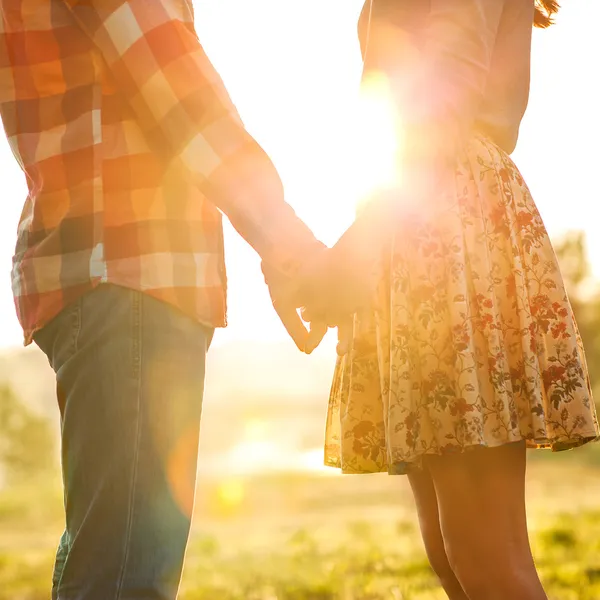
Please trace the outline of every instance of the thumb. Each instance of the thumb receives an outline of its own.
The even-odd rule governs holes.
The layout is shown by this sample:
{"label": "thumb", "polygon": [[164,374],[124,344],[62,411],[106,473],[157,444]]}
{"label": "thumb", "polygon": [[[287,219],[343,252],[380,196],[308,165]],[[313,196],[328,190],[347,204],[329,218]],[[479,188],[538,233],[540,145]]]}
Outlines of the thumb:
{"label": "thumb", "polygon": [[351,347],[354,329],[353,317],[349,317],[342,321],[338,327],[338,342],[336,350],[339,357],[343,356],[349,352]]}

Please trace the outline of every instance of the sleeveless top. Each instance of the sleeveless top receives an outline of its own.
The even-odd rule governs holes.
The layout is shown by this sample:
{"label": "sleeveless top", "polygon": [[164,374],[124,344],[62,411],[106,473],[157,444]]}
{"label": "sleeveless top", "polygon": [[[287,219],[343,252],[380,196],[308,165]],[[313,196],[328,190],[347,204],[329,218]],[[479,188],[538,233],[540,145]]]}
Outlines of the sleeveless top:
{"label": "sleeveless top", "polygon": [[[398,83],[403,82],[404,100],[408,92],[412,99],[406,111],[410,119],[438,123],[456,128],[468,137],[473,130],[483,133],[510,155],[516,146],[520,124],[528,104],[530,81],[530,60],[535,0],[373,0],[372,8],[367,0],[360,16],[358,30],[365,67],[364,75],[373,69],[383,70]],[[406,39],[410,39],[419,53],[418,61],[406,61]],[[370,50],[378,44],[380,48],[375,53]]]}

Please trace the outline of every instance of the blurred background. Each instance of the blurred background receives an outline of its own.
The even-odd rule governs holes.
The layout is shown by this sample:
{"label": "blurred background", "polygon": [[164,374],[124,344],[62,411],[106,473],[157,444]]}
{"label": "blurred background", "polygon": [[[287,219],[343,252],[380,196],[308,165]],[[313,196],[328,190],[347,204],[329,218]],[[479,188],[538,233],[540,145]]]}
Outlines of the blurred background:
{"label": "blurred background", "polygon": [[[324,422],[336,343],[330,336],[311,357],[299,354],[272,312],[255,254],[227,226],[226,249],[230,283],[230,327],[218,332],[208,359],[194,523],[182,586],[182,600],[432,600],[444,598],[424,558],[406,479],[384,475],[344,476],[322,466]],[[360,120],[366,108],[358,93],[361,66],[355,26],[363,0],[206,0],[195,2],[198,37],[221,74],[248,127],[274,159],[284,181],[288,200],[322,240],[332,244],[350,223],[359,197],[385,175],[385,131],[366,132]],[[597,232],[600,198],[597,180],[600,90],[595,77],[600,41],[593,31],[600,17],[598,0],[565,0],[555,28],[534,32],[531,99],[514,159],[526,178],[555,244],[584,339],[594,387],[600,385],[600,239]],[[20,330],[15,318],[9,276],[17,222],[26,192],[22,175],[3,137],[0,141],[0,170],[4,200],[0,208],[0,271],[5,274],[0,290],[0,600],[48,600],[53,553],[64,523],[59,465],[58,422],[53,373],[37,347],[22,348]],[[535,555],[552,600],[597,600],[600,596],[600,446],[554,455],[541,451],[530,455],[528,487],[530,521]],[[352,150],[372,142],[382,149],[380,155],[360,156]]]}

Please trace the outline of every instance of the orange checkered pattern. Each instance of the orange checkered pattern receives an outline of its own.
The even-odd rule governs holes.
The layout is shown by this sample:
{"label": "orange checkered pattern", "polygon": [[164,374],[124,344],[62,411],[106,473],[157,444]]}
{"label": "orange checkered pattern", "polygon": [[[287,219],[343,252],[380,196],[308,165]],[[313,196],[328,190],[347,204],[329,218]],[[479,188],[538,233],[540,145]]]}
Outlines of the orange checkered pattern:
{"label": "orange checkered pattern", "polygon": [[221,80],[194,34],[192,0],[0,0],[0,111],[10,145],[26,175],[29,191],[20,221],[12,277],[15,302],[27,345],[33,334],[73,300],[100,283],[107,282],[141,290],[175,306],[205,324],[224,327],[226,319],[226,287],[221,210],[264,260],[290,276],[299,268],[299,259],[320,245],[284,200],[282,184],[270,160],[245,129]]}

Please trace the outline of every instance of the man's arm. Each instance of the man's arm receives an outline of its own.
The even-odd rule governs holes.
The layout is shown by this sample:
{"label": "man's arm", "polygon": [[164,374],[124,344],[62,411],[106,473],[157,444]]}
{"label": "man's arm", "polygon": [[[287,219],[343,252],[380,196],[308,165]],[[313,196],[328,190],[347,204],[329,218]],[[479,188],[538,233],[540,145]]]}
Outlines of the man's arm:
{"label": "man's arm", "polygon": [[154,150],[170,161],[178,161],[208,199],[224,212],[238,232],[250,243],[263,259],[284,273],[292,275],[298,270],[300,261],[322,247],[310,231],[285,201],[282,183],[271,160],[245,129],[223,83],[200,44],[183,0],[62,0],[101,53],[122,94],[126,97]]}

